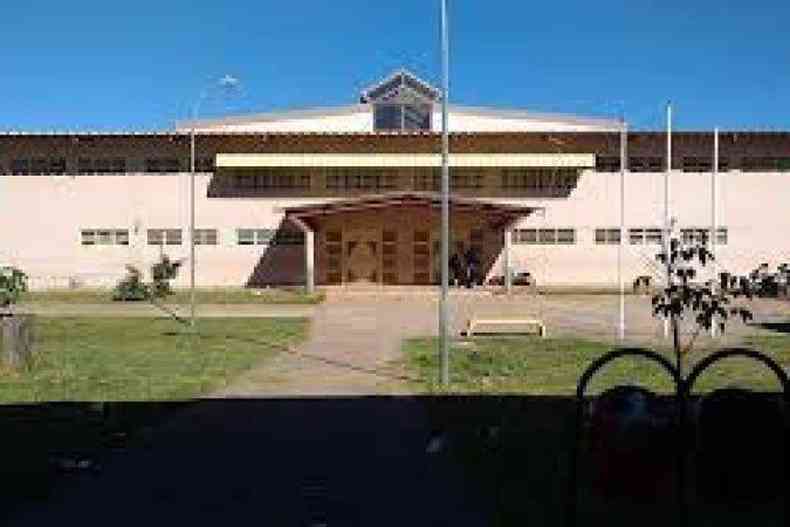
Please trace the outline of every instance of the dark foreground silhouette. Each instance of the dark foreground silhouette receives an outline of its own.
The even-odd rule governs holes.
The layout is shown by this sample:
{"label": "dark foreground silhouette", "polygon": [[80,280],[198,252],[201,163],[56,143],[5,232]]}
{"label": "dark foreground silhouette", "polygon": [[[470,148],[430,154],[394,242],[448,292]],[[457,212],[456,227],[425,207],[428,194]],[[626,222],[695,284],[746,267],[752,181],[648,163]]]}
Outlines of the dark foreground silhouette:
{"label": "dark foreground silhouette", "polygon": [[[564,525],[569,451],[574,432],[574,397],[516,396],[510,397],[372,397],[324,399],[204,400],[182,403],[53,404],[21,407],[0,406],[0,440],[3,444],[0,507],[3,525],[158,525],[389,526]],[[579,524],[640,525],[672,525],[674,510],[671,490],[637,500],[615,496],[595,497],[596,457],[585,453],[580,484],[593,489],[583,493]],[[750,525],[782,525],[781,503],[769,497],[741,508]],[[717,505],[712,509],[693,503],[697,525],[727,525],[716,518],[740,518],[728,502]],[[726,459],[750,454],[736,450],[722,453]],[[640,485],[641,474],[631,471],[632,485]]]}

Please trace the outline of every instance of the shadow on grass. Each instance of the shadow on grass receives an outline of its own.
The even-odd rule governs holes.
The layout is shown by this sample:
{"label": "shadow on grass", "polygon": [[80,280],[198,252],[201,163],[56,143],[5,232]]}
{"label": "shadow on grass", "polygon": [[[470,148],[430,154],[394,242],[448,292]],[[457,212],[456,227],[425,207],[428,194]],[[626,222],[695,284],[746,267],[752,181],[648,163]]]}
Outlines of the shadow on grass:
{"label": "shadow on grass", "polygon": [[784,334],[790,334],[790,322],[767,322],[758,324],[759,327],[772,331]]}

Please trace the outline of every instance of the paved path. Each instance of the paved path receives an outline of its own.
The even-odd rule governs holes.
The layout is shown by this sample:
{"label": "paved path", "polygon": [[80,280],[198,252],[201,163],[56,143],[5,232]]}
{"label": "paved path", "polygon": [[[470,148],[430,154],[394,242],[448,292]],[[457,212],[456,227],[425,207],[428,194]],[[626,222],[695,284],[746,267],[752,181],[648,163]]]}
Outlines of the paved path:
{"label": "paved path", "polygon": [[[408,393],[407,377],[397,363],[402,357],[400,351],[404,339],[437,335],[438,315],[438,294],[372,294],[331,295],[325,303],[315,308],[308,340],[294,353],[283,353],[259,367],[248,371],[216,396],[247,397],[264,397],[314,395],[363,395]],[[453,291],[450,300],[451,333],[456,339],[471,316],[530,316],[545,320],[550,336],[566,335],[588,338],[617,345],[617,326],[619,319],[619,298],[615,295],[563,295],[539,297],[528,295],[503,296],[486,293]],[[650,299],[646,297],[626,296],[626,323],[627,343],[635,345],[664,345],[663,324],[652,317]],[[765,334],[764,330],[732,321],[726,334],[715,341],[718,346],[737,344],[744,335]],[[790,313],[785,304],[768,301],[753,304],[757,318],[773,313]],[[698,346],[711,342],[708,336],[700,336]]]}

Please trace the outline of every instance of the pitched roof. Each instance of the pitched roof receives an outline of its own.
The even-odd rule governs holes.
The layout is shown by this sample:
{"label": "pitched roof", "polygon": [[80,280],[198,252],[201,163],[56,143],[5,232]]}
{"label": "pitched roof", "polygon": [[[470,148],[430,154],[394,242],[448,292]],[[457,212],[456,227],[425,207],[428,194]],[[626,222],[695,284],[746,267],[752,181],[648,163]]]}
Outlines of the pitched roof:
{"label": "pitched roof", "polygon": [[363,90],[360,96],[360,103],[369,103],[378,100],[392,92],[406,89],[417,94],[422,97],[433,102],[441,100],[441,91],[406,69],[401,68],[392,73],[380,81]]}

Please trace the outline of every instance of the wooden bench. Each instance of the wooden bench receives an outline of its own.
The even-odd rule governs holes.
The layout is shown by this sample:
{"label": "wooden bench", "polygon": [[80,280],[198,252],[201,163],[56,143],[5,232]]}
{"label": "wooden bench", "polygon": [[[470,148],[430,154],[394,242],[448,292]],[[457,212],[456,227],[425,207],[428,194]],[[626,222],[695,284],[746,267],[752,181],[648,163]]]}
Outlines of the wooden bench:
{"label": "wooden bench", "polygon": [[470,318],[465,331],[465,336],[481,335],[518,334],[536,334],[542,338],[546,338],[546,329],[545,325],[541,320],[525,318]]}

